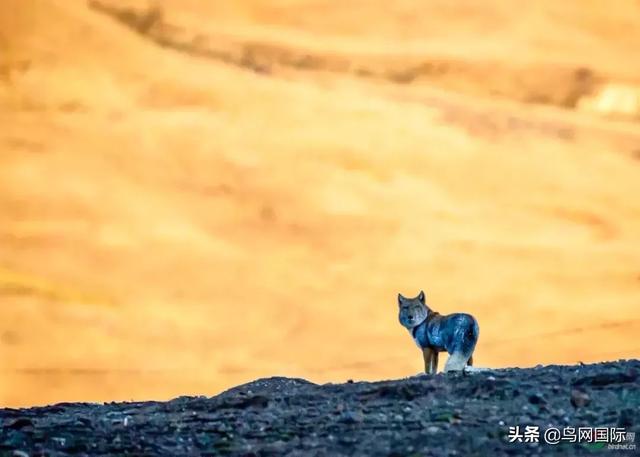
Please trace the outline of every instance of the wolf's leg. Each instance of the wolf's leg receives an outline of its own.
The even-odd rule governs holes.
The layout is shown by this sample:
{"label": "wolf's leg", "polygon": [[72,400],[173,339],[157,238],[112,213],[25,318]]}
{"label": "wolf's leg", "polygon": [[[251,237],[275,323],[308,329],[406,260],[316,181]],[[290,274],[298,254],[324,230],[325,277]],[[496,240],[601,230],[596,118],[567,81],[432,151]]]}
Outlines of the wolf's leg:
{"label": "wolf's leg", "polygon": [[423,357],[425,368],[425,373],[430,374],[432,374],[436,371],[432,371],[433,362],[432,362],[435,352],[435,351],[430,348],[423,348]]}
{"label": "wolf's leg", "polygon": [[434,374],[436,373],[438,368],[439,354],[438,352],[434,350],[433,352],[432,361],[432,374]]}
{"label": "wolf's leg", "polygon": [[445,372],[454,371],[462,371],[467,363],[468,356],[463,353],[459,352],[455,352],[450,354],[445,365],[444,370]]}

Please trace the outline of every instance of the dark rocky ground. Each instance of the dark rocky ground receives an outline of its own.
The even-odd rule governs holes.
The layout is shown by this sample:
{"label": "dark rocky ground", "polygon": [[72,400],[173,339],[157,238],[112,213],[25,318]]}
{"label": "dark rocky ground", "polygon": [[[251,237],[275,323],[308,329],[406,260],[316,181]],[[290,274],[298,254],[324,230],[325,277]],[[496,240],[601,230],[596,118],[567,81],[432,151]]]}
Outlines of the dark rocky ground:
{"label": "dark rocky ground", "polygon": [[[527,369],[503,369],[471,374],[442,374],[389,381],[318,385],[299,379],[275,378],[263,379],[233,388],[215,397],[182,397],[166,402],[150,402],[95,404],[64,404],[26,409],[1,409],[0,455],[120,455],[124,454],[143,455],[347,456],[413,456],[580,455],[601,452],[640,455],[640,451],[615,451],[602,444],[573,443],[545,444],[542,433],[549,427],[621,427],[637,432],[640,427],[640,360],[633,360],[578,366],[550,366]],[[540,443],[508,443],[508,427],[517,425],[540,425]]]}

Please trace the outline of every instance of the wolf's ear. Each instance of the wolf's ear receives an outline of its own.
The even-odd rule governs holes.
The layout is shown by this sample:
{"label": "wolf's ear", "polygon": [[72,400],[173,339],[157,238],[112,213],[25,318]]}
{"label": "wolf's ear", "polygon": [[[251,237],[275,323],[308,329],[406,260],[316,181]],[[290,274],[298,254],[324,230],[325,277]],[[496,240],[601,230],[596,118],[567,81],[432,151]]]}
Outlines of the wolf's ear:
{"label": "wolf's ear", "polygon": [[418,296],[419,301],[423,304],[425,304],[425,295],[423,291],[421,290]]}
{"label": "wolf's ear", "polygon": [[398,294],[398,304],[400,307],[403,303],[405,299],[399,292]]}

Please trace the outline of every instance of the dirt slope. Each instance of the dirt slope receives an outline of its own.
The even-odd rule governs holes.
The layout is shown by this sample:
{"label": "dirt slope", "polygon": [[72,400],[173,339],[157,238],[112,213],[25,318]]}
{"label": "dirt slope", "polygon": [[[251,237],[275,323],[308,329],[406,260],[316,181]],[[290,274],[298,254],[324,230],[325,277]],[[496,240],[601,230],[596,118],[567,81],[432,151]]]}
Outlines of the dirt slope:
{"label": "dirt slope", "polygon": [[[482,332],[476,363],[493,366],[590,361],[637,355],[640,219],[638,165],[640,134],[637,121],[602,118],[556,107],[557,103],[523,104],[529,93],[511,79],[518,68],[588,68],[595,78],[633,83],[633,59],[621,60],[640,38],[626,27],[635,2],[618,2],[619,9],[581,8],[542,3],[525,19],[498,0],[468,15],[435,1],[425,15],[417,3],[405,2],[389,15],[352,1],[317,15],[315,3],[242,2],[237,9],[201,10],[203,2],[163,2],[162,23],[167,37],[193,37],[224,36],[216,45],[232,56],[256,41],[338,61],[356,62],[361,67],[302,69],[276,63],[268,72],[166,46],[80,0],[9,1],[0,15],[0,404],[21,405],[58,401],[163,398],[184,394],[211,394],[248,379],[275,374],[306,377],[316,382],[401,376],[420,371],[420,355],[396,321],[395,295],[425,289],[432,306],[441,312],[463,310],[477,315]],[[434,56],[459,63],[461,71],[398,83],[384,71],[405,69]],[[496,95],[483,89],[495,61],[503,62],[493,83],[505,89]],[[121,7],[146,12],[146,4],[118,2]],[[496,30],[484,40],[476,39],[480,30]]]}
{"label": "dirt slope", "polygon": [[[276,378],[261,379],[231,389],[213,398],[183,397],[167,402],[151,402],[95,404],[62,404],[30,409],[1,409],[0,448],[7,451],[93,455],[113,454],[278,456],[283,455],[344,456],[429,456],[586,455],[608,449],[609,443],[615,446],[637,445],[637,441],[622,442],[609,438],[609,429],[637,433],[640,419],[640,401],[637,391],[640,363],[636,360],[581,366],[553,366],[528,369],[507,369],[471,375],[445,374],[371,383],[367,382],[319,385],[300,379]],[[578,428],[607,428],[606,443],[587,440],[578,433]],[[553,438],[546,430],[555,428],[564,437],[568,427],[573,427],[575,443]],[[529,427],[538,427],[536,443],[524,442],[522,436]],[[520,428],[521,442],[509,442],[509,429],[516,426]],[[528,439],[536,439],[528,431]]]}

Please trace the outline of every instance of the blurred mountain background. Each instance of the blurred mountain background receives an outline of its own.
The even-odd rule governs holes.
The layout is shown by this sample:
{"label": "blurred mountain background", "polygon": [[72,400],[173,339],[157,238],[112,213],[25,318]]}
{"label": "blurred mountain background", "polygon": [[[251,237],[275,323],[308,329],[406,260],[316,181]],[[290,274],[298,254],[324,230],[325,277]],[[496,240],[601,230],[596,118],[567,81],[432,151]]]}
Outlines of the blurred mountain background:
{"label": "blurred mountain background", "polygon": [[0,406],[17,406],[56,402],[161,399],[190,394],[212,395],[240,382],[271,375],[300,376],[318,382],[410,376],[422,370],[420,353],[397,321],[396,294],[414,295],[423,288],[431,306],[442,313],[465,311],[477,316],[481,329],[476,365],[502,367],[639,357],[640,317],[640,70],[640,2],[467,0],[394,1],[243,0],[236,2],[99,0],[3,0],[0,10]]}

